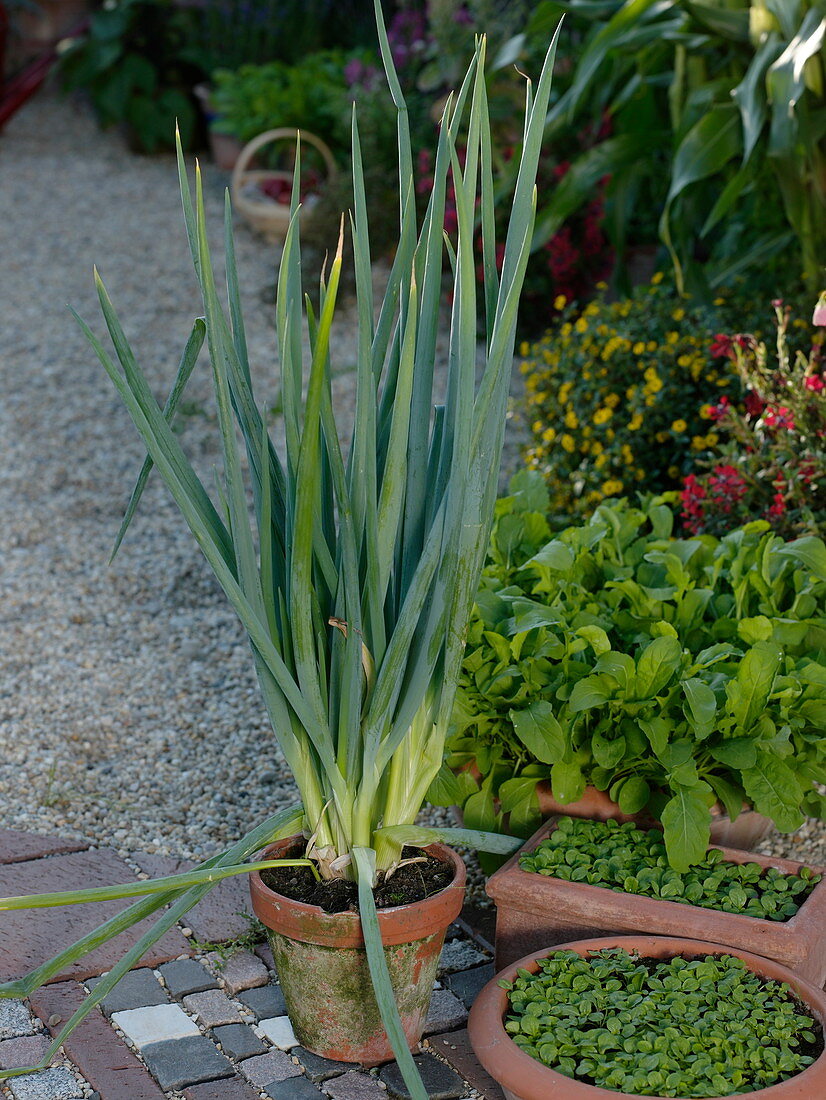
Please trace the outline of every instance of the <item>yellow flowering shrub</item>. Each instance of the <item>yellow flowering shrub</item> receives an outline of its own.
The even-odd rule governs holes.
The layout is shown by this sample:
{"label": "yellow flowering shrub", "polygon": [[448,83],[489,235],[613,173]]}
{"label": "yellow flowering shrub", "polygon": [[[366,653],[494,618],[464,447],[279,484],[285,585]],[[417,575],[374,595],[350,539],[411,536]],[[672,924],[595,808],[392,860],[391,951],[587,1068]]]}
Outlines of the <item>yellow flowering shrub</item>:
{"label": "yellow flowering shrub", "polygon": [[707,307],[679,300],[672,288],[656,276],[649,286],[638,288],[629,299],[608,303],[602,296],[581,310],[569,305],[562,313],[557,327],[532,346],[523,345],[527,414],[533,437],[526,454],[528,465],[545,473],[555,513],[567,516],[590,511],[603,499],[633,492],[639,486],[653,493],[678,488],[699,452],[714,444],[707,410],[725,394],[738,395],[740,386],[731,363],[712,356],[709,349],[716,333],[727,329],[726,299]]}

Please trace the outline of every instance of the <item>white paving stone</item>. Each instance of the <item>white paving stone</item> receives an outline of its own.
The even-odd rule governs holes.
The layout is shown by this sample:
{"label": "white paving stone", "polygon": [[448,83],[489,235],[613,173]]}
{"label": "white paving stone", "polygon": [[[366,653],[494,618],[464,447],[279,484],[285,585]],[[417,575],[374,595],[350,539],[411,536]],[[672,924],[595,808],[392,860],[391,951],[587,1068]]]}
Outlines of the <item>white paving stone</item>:
{"label": "white paving stone", "polygon": [[200,1031],[194,1020],[177,1005],[171,1004],[163,1004],[113,1013],[112,1020],[139,1049],[151,1043],[199,1035]]}
{"label": "white paving stone", "polygon": [[39,1072],[9,1079],[6,1084],[14,1100],[83,1100],[84,1091],[71,1071],[63,1067],[53,1067]]}
{"label": "white paving stone", "polygon": [[258,1030],[274,1045],[285,1051],[299,1044],[295,1035],[288,1016],[280,1016],[259,1021]]}
{"label": "white paving stone", "polygon": [[34,1034],[35,1028],[31,1013],[22,1001],[11,999],[0,999],[0,1040]]}

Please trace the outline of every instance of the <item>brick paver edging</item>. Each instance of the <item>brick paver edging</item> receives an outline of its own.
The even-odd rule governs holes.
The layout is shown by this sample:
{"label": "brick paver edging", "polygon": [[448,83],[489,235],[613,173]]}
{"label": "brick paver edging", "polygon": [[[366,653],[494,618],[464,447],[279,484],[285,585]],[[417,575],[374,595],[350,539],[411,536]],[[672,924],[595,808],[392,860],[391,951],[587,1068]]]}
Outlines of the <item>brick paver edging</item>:
{"label": "brick paver edging", "polygon": [[[372,1071],[322,1059],[297,1045],[266,944],[222,956],[202,944],[227,944],[249,929],[247,887],[242,879],[229,879],[216,888],[187,917],[186,926],[170,931],[67,1040],[61,1060],[40,1073],[13,1078],[0,1087],[4,1100],[330,1100],[407,1100],[408,1094],[394,1062]],[[458,1100],[463,1097],[502,1100],[502,1092],[480,1066],[469,1045],[465,1026],[470,1003],[492,972],[490,942],[472,913],[449,929],[418,1062],[430,1100]],[[187,862],[137,853],[127,862],[112,853],[60,838],[0,829],[0,896],[66,889],[138,878],[132,867],[153,876],[185,869]],[[27,1002],[0,1000],[0,1068],[17,1068],[34,1062],[100,978],[140,933],[126,933],[60,974]],[[57,945],[72,942],[123,906],[118,903],[3,914],[0,941],[0,981],[20,976],[52,955]]]}

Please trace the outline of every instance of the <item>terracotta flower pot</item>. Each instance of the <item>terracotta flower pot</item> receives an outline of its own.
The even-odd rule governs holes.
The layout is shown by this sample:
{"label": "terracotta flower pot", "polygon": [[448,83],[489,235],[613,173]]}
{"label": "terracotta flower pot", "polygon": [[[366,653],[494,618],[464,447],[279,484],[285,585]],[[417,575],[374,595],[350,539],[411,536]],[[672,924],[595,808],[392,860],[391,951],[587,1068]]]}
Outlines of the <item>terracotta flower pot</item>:
{"label": "terracotta flower pot", "polygon": [[[301,1045],[322,1057],[372,1066],[393,1058],[393,1053],[380,1018],[369,973],[359,915],[351,912],[328,914],[319,907],[291,900],[265,887],[258,873],[250,874],[252,904],[255,914],[267,928],[276,968],[292,1025]],[[452,865],[455,877],[448,887],[418,903],[379,910],[379,921],[390,975],[408,1043],[413,1050],[421,1038],[446,929],[461,910],[467,869],[458,854],[438,843],[425,849],[430,855]],[[262,858],[286,857],[303,843],[300,837],[293,837],[266,848]]]}
{"label": "terracotta flower pot", "polygon": [[[648,958],[670,958],[678,955],[693,956],[700,954],[737,954],[754,973],[766,978],[787,983],[822,1026],[826,1026],[826,999],[822,991],[779,964],[752,954],[713,943],[667,937],[621,936],[574,941],[532,953],[508,966],[483,988],[471,1010],[468,1026],[470,1041],[482,1065],[502,1086],[508,1100],[616,1100],[622,1094],[569,1078],[549,1068],[520,1049],[509,1037],[502,1023],[508,1008],[507,992],[498,985],[499,980],[513,980],[519,967],[535,973],[538,969],[538,960],[557,950],[572,950],[582,955],[605,948],[621,948]],[[796,1076],[772,1086],[747,1093],[748,1100],[818,1100],[826,1095],[826,1053],[822,1053],[812,1065]],[[647,1100],[665,1100],[658,1096]]]}
{"label": "terracotta flower pot", "polygon": [[[518,856],[534,849],[556,827],[553,820],[545,823],[487,883],[486,890],[497,904],[496,945],[496,964],[499,969],[526,954],[559,943],[590,936],[633,933],[667,935],[675,934],[685,938],[719,943],[738,951],[742,948],[779,962],[820,987],[826,978],[826,878],[818,883],[795,915],[787,921],[780,922],[705,908],[681,902],[623,892],[585,883],[568,881],[521,870]],[[788,874],[798,874],[804,865],[799,862],[761,856],[736,849],[721,848],[726,860],[733,863],[758,863],[762,868],[775,867]]]}

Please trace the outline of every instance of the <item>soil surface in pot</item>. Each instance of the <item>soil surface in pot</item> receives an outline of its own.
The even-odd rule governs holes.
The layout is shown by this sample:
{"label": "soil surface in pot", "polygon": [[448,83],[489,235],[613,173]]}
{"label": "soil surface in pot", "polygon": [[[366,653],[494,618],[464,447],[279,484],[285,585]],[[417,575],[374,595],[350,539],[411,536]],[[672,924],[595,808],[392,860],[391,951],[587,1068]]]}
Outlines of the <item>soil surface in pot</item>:
{"label": "soil surface in pot", "polygon": [[[420,849],[408,847],[403,850],[403,861],[389,877],[380,872],[374,892],[375,903],[378,909],[388,908],[420,902],[448,887],[454,879],[454,867],[430,856]],[[268,888],[292,900],[318,906],[327,913],[358,912],[358,890],[356,882],[340,879],[317,882],[309,867],[270,868],[261,871],[261,879]]]}
{"label": "soil surface in pot", "polygon": [[524,1052],[553,1069],[586,1084],[635,1096],[714,1097],[748,1094],[797,1075],[820,1057],[824,1049],[823,1028],[808,1008],[785,985],[756,976],[735,956],[684,955],[670,959],[641,957],[618,948],[582,955],[564,950],[542,959],[536,975],[521,969],[508,989],[509,1008],[504,1023],[511,1038]]}

